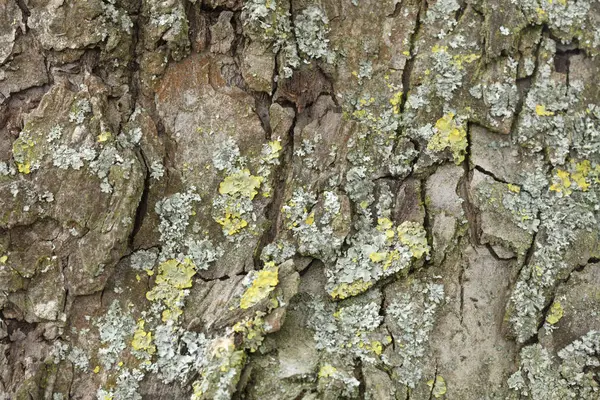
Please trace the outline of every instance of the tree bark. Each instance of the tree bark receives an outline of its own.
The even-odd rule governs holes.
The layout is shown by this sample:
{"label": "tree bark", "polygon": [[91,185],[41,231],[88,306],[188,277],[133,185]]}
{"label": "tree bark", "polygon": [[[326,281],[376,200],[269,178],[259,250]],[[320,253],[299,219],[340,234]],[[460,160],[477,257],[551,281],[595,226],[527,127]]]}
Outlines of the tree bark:
{"label": "tree bark", "polygon": [[600,67],[600,6],[596,0],[85,0],[0,0],[0,400],[7,399],[412,399],[600,399],[600,90],[596,82]]}

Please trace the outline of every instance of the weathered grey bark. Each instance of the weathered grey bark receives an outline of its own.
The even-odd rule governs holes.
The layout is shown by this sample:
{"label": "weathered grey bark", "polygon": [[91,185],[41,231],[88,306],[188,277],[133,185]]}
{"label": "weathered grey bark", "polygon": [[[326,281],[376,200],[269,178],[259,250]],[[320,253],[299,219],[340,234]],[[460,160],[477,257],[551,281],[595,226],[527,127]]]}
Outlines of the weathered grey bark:
{"label": "weathered grey bark", "polygon": [[600,2],[589,0],[0,0],[0,399],[435,399],[600,399],[600,85]]}

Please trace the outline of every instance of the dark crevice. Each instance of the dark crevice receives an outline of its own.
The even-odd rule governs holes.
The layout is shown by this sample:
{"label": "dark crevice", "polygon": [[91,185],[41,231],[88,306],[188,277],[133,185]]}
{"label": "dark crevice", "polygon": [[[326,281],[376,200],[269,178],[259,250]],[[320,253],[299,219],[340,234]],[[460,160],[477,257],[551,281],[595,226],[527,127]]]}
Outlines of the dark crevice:
{"label": "dark crevice", "polygon": [[515,185],[514,184],[496,176],[496,175],[491,172],[486,170],[480,166],[478,165],[474,165],[474,169],[500,183],[506,184]]}
{"label": "dark crevice", "polygon": [[494,173],[482,168],[478,165],[474,165],[473,168],[479,172],[480,172],[485,175],[488,176],[497,182],[507,185],[518,186],[520,191],[521,190],[528,193],[527,190],[523,189],[520,184],[513,183],[498,177]]}
{"label": "dark crevice", "polygon": [[[538,228],[533,234],[530,247],[527,249],[523,262],[523,264],[521,265],[517,274],[517,278],[520,275],[523,268],[530,263],[533,256],[535,252],[536,243],[537,235],[539,234],[539,230]],[[538,212],[535,219],[540,220],[541,216],[541,211],[538,211]]]}
{"label": "dark crevice", "polygon": [[200,275],[196,275],[197,278],[204,282],[224,281],[231,279],[235,276],[246,276],[246,272],[241,272],[234,275],[225,275],[211,279],[204,278]]}
{"label": "dark crevice", "polygon": [[358,399],[364,400],[365,398],[366,386],[365,382],[365,378],[363,370],[362,360],[359,357],[355,362],[354,374],[355,378],[359,381],[359,386],[358,391],[359,389]]}
{"label": "dark crevice", "polygon": [[396,344],[395,339],[393,333],[387,325],[388,324],[384,325],[384,326],[391,340],[391,342],[392,350],[396,351]]}
{"label": "dark crevice", "polygon": [[100,293],[100,308],[104,307],[103,300],[104,300],[104,296],[107,290],[107,286],[109,285],[106,285],[105,284]]}
{"label": "dark crevice", "polygon": [[300,277],[302,277],[307,274],[312,267],[318,262],[322,264],[322,261],[318,259],[313,259],[303,270],[299,271],[298,272]]}
{"label": "dark crevice", "polygon": [[434,376],[433,381],[433,385],[432,383],[431,388],[429,396],[429,400],[432,400],[434,397],[434,391],[437,378],[438,374],[438,367],[437,360],[436,360]]}
{"label": "dark crevice", "polygon": [[[139,161],[144,173],[144,184],[141,197],[137,207],[133,227],[129,237],[128,244],[130,249],[134,251],[134,238],[140,230],[148,210],[148,205],[150,182],[151,177],[150,170],[150,165],[142,147],[135,149],[135,154]],[[137,49],[140,42],[140,34],[141,22],[139,17],[135,19],[132,36],[130,70],[132,71],[129,77],[129,87],[131,91],[131,101],[132,107],[128,119],[130,119],[136,109],[141,93],[139,78],[137,72],[140,66],[137,59]],[[140,12],[141,2],[138,6],[137,12]]]}
{"label": "dark crevice", "polygon": [[405,107],[408,95],[411,89],[411,84],[410,80],[416,57],[415,50],[415,46],[421,27],[421,18],[427,7],[427,1],[423,0],[420,5],[419,9],[416,16],[416,21],[414,29],[410,36],[408,53],[409,51],[410,56],[406,61],[402,74],[402,91],[403,91],[399,109],[400,111],[400,115],[404,114]]}
{"label": "dark crevice", "polygon": [[429,248],[433,249],[433,238],[432,223],[428,207],[426,187],[426,179],[420,179],[420,202],[423,206],[424,213],[423,222],[423,226],[426,232],[426,237],[428,244]]}
{"label": "dark crevice", "polygon": [[27,25],[28,19],[31,14],[30,10],[29,9],[26,4],[25,0],[15,0],[16,3],[23,15],[23,22],[27,28]]}
{"label": "dark crevice", "polygon": [[470,189],[470,185],[472,180],[473,172],[471,168],[471,124],[467,122],[467,147],[464,161],[463,161],[462,165],[464,169],[464,173],[459,182],[458,194],[463,200],[462,207],[468,222],[470,235],[468,235],[473,246],[478,246],[480,243],[479,214],[473,203]]}
{"label": "dark crevice", "polygon": [[287,173],[292,164],[294,143],[294,137],[293,133],[297,122],[298,114],[297,108],[292,104],[294,111],[294,117],[288,132],[288,143],[283,148],[280,158],[280,165],[273,169],[271,173],[273,181],[273,196],[271,201],[266,208],[265,213],[266,220],[270,222],[270,226],[265,230],[258,243],[254,254],[253,261],[255,269],[260,269],[262,262],[260,258],[263,248],[274,240],[277,235],[279,224],[280,210],[283,204],[287,177]]}
{"label": "dark crevice", "polygon": [[272,129],[270,123],[270,117],[269,110],[272,103],[272,98],[266,93],[263,92],[253,93],[255,101],[255,112],[260,120],[262,127],[265,132],[266,140],[271,140],[272,133]]}
{"label": "dark crevice", "polygon": [[465,265],[465,261],[461,259],[460,266],[459,278],[460,290],[460,295],[459,316],[459,320],[461,325],[463,325],[464,307],[464,281]]}
{"label": "dark crevice", "polygon": [[129,247],[134,251],[134,239],[141,228],[148,210],[150,183],[151,178],[149,166],[145,155],[142,149],[140,147],[136,152],[137,157],[141,162],[144,173],[144,185],[142,193],[136,212],[133,228],[129,237]]}
{"label": "dark crevice", "polygon": [[[571,57],[575,55],[583,54],[582,50],[577,48],[564,51],[557,51],[555,55],[555,71],[566,74],[566,82],[567,92],[569,91],[570,87]],[[568,96],[568,93],[564,94]]]}
{"label": "dark crevice", "polygon": [[392,14],[387,15],[388,18],[396,18],[399,16],[402,9],[402,1],[398,1],[395,5],[395,6],[394,10]]}
{"label": "dark crevice", "polygon": [[467,6],[468,5],[464,2],[461,2],[459,9],[455,12],[455,14],[454,18],[456,22],[457,26],[458,25],[462,18],[466,10]]}

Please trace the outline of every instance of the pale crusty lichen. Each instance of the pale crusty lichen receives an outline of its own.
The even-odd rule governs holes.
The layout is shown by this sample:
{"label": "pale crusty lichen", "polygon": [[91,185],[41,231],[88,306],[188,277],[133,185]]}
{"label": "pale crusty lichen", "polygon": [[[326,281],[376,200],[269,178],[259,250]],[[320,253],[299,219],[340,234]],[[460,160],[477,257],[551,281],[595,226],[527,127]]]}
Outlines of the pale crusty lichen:
{"label": "pale crusty lichen", "polygon": [[420,224],[406,221],[394,228],[392,221],[387,218],[379,218],[375,228],[361,230],[350,241],[351,246],[337,261],[334,266],[326,270],[328,280],[326,288],[328,292],[333,298],[342,299],[356,295],[365,291],[380,279],[402,271],[407,272],[413,260],[419,260],[430,253],[424,228]]}

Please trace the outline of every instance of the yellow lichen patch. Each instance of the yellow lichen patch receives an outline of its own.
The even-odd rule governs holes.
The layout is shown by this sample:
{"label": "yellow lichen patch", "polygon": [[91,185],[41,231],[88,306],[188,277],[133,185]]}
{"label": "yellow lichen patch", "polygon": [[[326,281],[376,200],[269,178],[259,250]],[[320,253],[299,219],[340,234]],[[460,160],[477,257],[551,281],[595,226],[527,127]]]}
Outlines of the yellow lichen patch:
{"label": "yellow lichen patch", "polygon": [[330,294],[332,298],[337,299],[343,299],[357,295],[364,292],[370,288],[374,284],[371,282],[366,282],[361,279],[351,283],[342,283],[338,285],[332,290]]}
{"label": "yellow lichen patch", "polygon": [[243,294],[240,301],[240,308],[245,309],[249,308],[257,304],[268,296],[275,288],[278,283],[278,267],[273,264],[275,263],[267,263],[267,268],[257,272],[256,276],[251,285]]}
{"label": "yellow lichen patch", "polygon": [[449,113],[438,119],[435,125],[436,132],[428,144],[427,149],[434,151],[442,151],[448,148],[452,153],[454,160],[457,165],[461,164],[464,160],[468,144],[467,139],[467,133],[464,125],[456,119],[453,113]]}
{"label": "yellow lichen patch", "polygon": [[98,398],[98,400],[112,400],[114,399],[113,396],[108,393],[109,392],[103,392]]}
{"label": "yellow lichen patch", "polygon": [[389,102],[393,106],[393,110],[394,114],[399,114],[400,112],[400,107],[402,99],[403,94],[400,90],[399,92],[395,93]]}
{"label": "yellow lichen patch", "polygon": [[463,64],[465,63],[469,64],[477,60],[481,57],[481,55],[476,53],[470,53],[472,54],[460,55],[455,55],[453,58],[453,62],[455,66],[459,69],[463,69],[464,68]]}
{"label": "yellow lichen patch", "polygon": [[435,44],[432,48],[432,53],[445,52],[447,52],[448,48],[447,46],[440,46],[437,44]]}
{"label": "yellow lichen patch", "polygon": [[386,218],[378,218],[378,222],[377,229],[382,232],[391,229],[393,225],[390,219]]}
{"label": "yellow lichen patch", "polygon": [[306,221],[305,221],[307,225],[313,225],[314,223],[315,218],[314,216],[314,212],[311,212],[306,219]]}
{"label": "yellow lichen patch", "polygon": [[367,350],[371,351],[378,356],[382,354],[383,348],[383,346],[381,342],[375,340],[365,346]]}
{"label": "yellow lichen patch", "polygon": [[381,232],[385,232],[387,240],[391,240],[395,237],[395,233],[393,229],[393,225],[391,221],[387,218],[379,218],[378,221],[377,230]]}
{"label": "yellow lichen patch", "polygon": [[152,333],[144,330],[145,321],[142,319],[137,320],[137,327],[134,333],[133,339],[131,344],[134,350],[139,351],[145,352],[151,355],[156,352],[156,347],[152,343]]}
{"label": "yellow lichen patch", "polygon": [[538,116],[553,116],[555,113],[551,111],[546,110],[546,107],[543,105],[536,105],[535,111]]}
{"label": "yellow lichen patch", "polygon": [[563,317],[564,311],[560,302],[559,301],[555,301],[552,305],[546,318],[546,322],[547,322],[552,325],[556,324],[559,320]]}
{"label": "yellow lichen patch", "polygon": [[369,255],[369,257],[371,261],[377,263],[381,262],[386,259],[387,255],[387,253],[385,252],[374,252]]}
{"label": "yellow lichen patch", "polygon": [[586,191],[590,188],[590,183],[586,180],[590,174],[592,170],[591,161],[587,160],[582,161],[582,162],[575,164],[575,171],[570,175],[573,180],[582,191]]}
{"label": "yellow lichen patch", "polygon": [[163,262],[159,267],[159,274],[156,281],[157,285],[165,283],[178,289],[190,288],[192,285],[192,278],[196,272],[195,266],[188,258],[182,263],[174,259]]}
{"label": "yellow lichen patch", "polygon": [[436,398],[440,398],[446,394],[447,390],[445,379],[441,376],[440,375],[436,375],[435,380],[432,379],[427,382],[427,384],[431,389],[432,387],[431,394]]}
{"label": "yellow lichen patch", "polygon": [[252,200],[258,192],[258,189],[265,178],[258,176],[253,176],[247,168],[226,177],[221,183],[219,187],[219,193],[225,195],[247,197]]}
{"label": "yellow lichen patch", "polygon": [[97,138],[97,142],[102,143],[108,141],[112,136],[112,134],[110,132],[106,131],[100,133]]}
{"label": "yellow lichen patch", "polygon": [[413,222],[405,221],[397,228],[398,238],[401,243],[409,248],[414,258],[419,259],[425,254],[429,254],[429,248],[426,235],[426,232],[420,224]]}
{"label": "yellow lichen patch", "polygon": [[262,159],[265,161],[270,161],[278,158],[282,149],[281,143],[280,140],[274,140],[276,141],[271,141],[267,143],[268,149],[268,155],[264,156]]}
{"label": "yellow lichen patch", "polygon": [[248,225],[248,222],[242,218],[239,213],[233,213],[226,211],[224,217],[216,219],[216,222],[221,225],[222,225],[224,233],[230,236],[235,234],[239,232]]}
{"label": "yellow lichen patch", "polygon": [[93,370],[94,373],[97,374],[100,372],[100,367],[98,364]]}
{"label": "yellow lichen patch", "polygon": [[0,257],[0,264],[6,264],[7,259],[8,261],[8,256],[6,255],[4,255]]}
{"label": "yellow lichen patch", "polygon": [[241,370],[247,360],[246,351],[237,349],[232,339],[228,337],[222,337],[213,340],[209,358],[211,365],[209,368],[203,368],[199,371],[200,379],[192,383],[193,392],[191,396],[191,400],[211,399],[216,397],[214,392],[220,388],[213,385],[214,382],[219,382],[223,379],[234,382],[234,387],[239,378]]}
{"label": "yellow lichen patch", "polygon": [[552,191],[555,191],[563,195],[567,196],[571,194],[572,190],[570,189],[571,185],[570,174],[569,172],[564,170],[558,169],[554,178],[553,179],[553,184],[548,188]]}
{"label": "yellow lichen patch", "polygon": [[320,378],[325,378],[330,377],[336,373],[337,369],[331,365],[329,364],[325,364],[319,369],[318,376]]}
{"label": "yellow lichen patch", "polygon": [[520,193],[521,188],[519,186],[512,184],[508,184],[508,190],[514,193]]}
{"label": "yellow lichen patch", "polygon": [[263,317],[267,314],[258,310],[253,318],[246,318],[245,320],[237,322],[232,328],[234,332],[242,334],[243,338],[243,347],[250,350],[252,352],[256,351],[262,342],[266,333],[265,328],[265,322]]}
{"label": "yellow lichen patch", "polygon": [[187,257],[183,262],[173,259],[168,260],[159,265],[159,272],[156,279],[156,286],[150,291],[146,293],[146,298],[151,301],[162,301],[166,308],[162,314],[162,320],[166,322],[169,321],[176,321],[183,312],[182,310],[183,302],[187,294],[184,289],[192,287],[192,278],[196,272],[196,267]]}
{"label": "yellow lichen patch", "polygon": [[35,143],[31,138],[20,137],[14,141],[12,151],[13,149],[13,157],[16,163],[19,172],[25,174],[29,174],[36,160],[36,155],[34,151]]}

